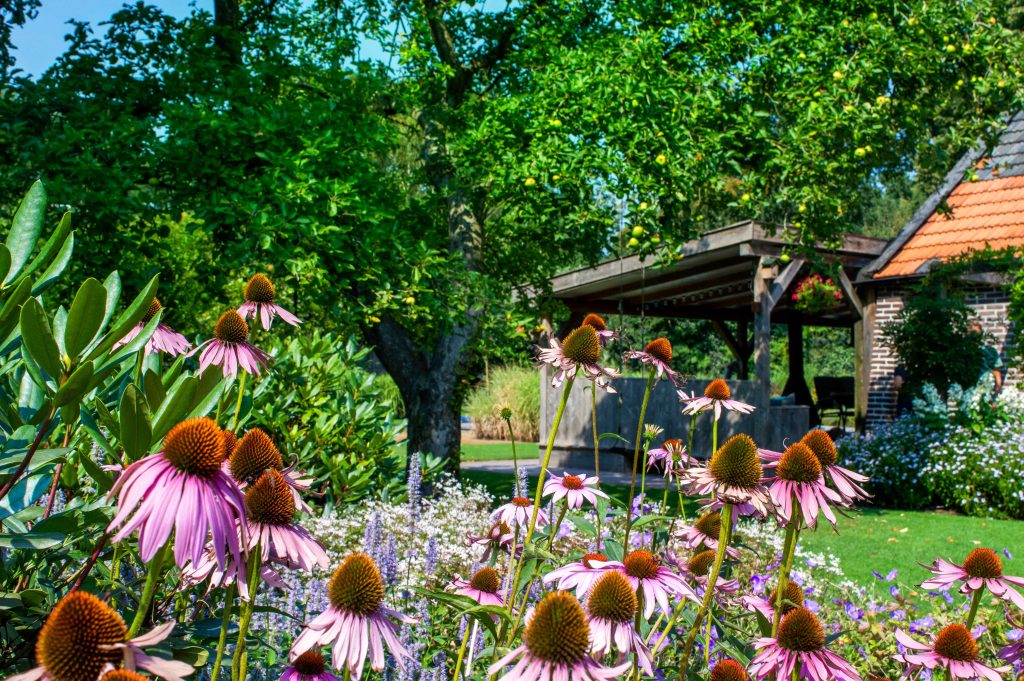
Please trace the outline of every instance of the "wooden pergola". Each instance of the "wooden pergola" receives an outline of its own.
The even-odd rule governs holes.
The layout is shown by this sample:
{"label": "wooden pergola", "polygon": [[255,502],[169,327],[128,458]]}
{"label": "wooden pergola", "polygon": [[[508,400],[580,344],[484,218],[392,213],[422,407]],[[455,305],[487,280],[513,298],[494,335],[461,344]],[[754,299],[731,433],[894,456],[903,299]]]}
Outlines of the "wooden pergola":
{"label": "wooden pergola", "polygon": [[807,257],[786,257],[787,243],[756,222],[747,221],[712,231],[684,245],[683,258],[667,266],[659,267],[645,263],[637,256],[624,257],[556,276],[552,281],[553,295],[567,305],[572,313],[565,326],[577,326],[587,312],[710,320],[739,365],[739,378],[748,379],[751,363],[761,408],[770,402],[770,336],[772,323],[789,326],[789,377],[783,394],[796,393],[797,403],[814,407],[804,375],[802,332],[804,325],[853,328],[856,350],[856,399],[858,416],[866,404],[867,383],[862,375],[863,307],[852,282],[858,271],[883,252],[886,240],[846,234],[837,248],[819,247],[815,256],[826,262],[838,264],[838,282],[845,296],[837,308],[818,315],[807,315],[794,308],[787,293],[795,282],[810,269]]}

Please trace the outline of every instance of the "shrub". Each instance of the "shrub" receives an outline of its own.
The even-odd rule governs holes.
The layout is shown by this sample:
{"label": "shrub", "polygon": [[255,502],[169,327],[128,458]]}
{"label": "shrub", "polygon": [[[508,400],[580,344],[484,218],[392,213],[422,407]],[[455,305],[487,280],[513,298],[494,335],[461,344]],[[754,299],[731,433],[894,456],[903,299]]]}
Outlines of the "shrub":
{"label": "shrub", "polygon": [[512,410],[511,424],[516,438],[523,441],[538,442],[540,413],[539,374],[535,370],[507,366],[492,370],[489,380],[474,391],[467,400],[466,411],[474,419],[474,430],[478,437],[492,439],[508,439],[508,429],[500,412],[507,407]]}
{"label": "shrub", "polygon": [[382,376],[364,368],[369,349],[359,347],[353,339],[343,340],[332,335],[315,333],[294,336],[279,346],[273,372],[260,382],[254,399],[260,407],[251,414],[253,423],[267,431],[294,458],[299,468],[318,480],[327,482],[324,489],[335,503],[353,502],[372,494],[380,498],[394,494],[401,488],[405,467],[405,450],[395,445],[406,424],[397,414],[395,395]]}

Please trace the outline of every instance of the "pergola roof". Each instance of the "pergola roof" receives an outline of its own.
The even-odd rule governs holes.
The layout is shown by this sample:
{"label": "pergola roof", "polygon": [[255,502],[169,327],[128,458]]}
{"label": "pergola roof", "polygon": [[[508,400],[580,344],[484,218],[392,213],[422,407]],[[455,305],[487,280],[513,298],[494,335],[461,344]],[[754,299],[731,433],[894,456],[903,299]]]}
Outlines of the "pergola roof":
{"label": "pergola roof", "polygon": [[[803,260],[795,259],[787,265],[782,257],[788,243],[758,223],[747,221],[712,231],[684,245],[682,259],[664,267],[642,262],[639,256],[628,256],[559,275],[552,279],[553,294],[575,311],[734,321],[750,320],[754,316],[758,268],[771,261],[774,271],[761,278],[775,281],[773,320],[781,322],[796,318],[805,323],[832,326],[850,326],[859,316],[855,301],[846,300],[838,310],[812,317],[802,315],[791,308],[785,292],[805,267]],[[838,249],[819,248],[818,253],[823,259],[841,262],[843,289],[850,287],[850,276],[879,256],[887,243],[883,240],[847,234]]]}

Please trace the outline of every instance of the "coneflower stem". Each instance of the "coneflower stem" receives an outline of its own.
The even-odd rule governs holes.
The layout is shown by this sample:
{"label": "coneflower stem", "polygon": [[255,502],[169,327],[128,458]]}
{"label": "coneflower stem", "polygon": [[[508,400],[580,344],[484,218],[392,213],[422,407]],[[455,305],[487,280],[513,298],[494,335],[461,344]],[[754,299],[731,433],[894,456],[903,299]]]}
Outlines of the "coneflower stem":
{"label": "coneflower stem", "polygon": [[780,565],[773,619],[772,637],[776,636],[781,618],[783,598],[788,584],[799,533],[800,516],[800,504],[794,494],[792,514],[787,526],[782,559]]}
{"label": "coneflower stem", "polygon": [[647,462],[650,444],[651,444],[651,440],[646,440],[645,442],[642,460],[641,477],[641,482],[640,495],[641,499],[645,499],[645,486],[647,466]]}
{"label": "coneflower stem", "polygon": [[261,559],[261,548],[258,543],[251,551],[247,570],[249,601],[242,603],[239,624],[239,633],[232,660],[232,677],[238,681],[248,679],[246,674],[248,658],[246,643],[246,637],[255,607],[256,593],[260,577]]}
{"label": "coneflower stem", "polygon": [[458,681],[459,680],[462,663],[467,647],[470,635],[470,627],[468,621],[465,630],[458,653],[454,670],[453,677],[452,677],[454,681]]}
{"label": "coneflower stem", "polygon": [[[708,575],[708,580],[702,604],[687,638],[679,671],[679,681],[685,681],[690,657],[696,638],[705,617],[707,616],[724,559],[731,531],[733,507],[731,503],[725,503],[721,510],[722,520],[719,535],[719,540],[714,563]],[[666,629],[657,647],[659,647],[670,629]]]}
{"label": "coneflower stem", "polygon": [[170,542],[166,542],[156,553],[148,566],[148,572],[143,592],[139,602],[138,609],[129,629],[128,638],[133,638],[140,630],[145,620],[155,595],[166,554],[170,547]]}
{"label": "coneflower stem", "polygon": [[466,666],[465,676],[467,680],[471,678],[471,671],[473,663],[473,656],[476,645],[477,637],[479,633],[479,623],[477,620],[473,620],[472,627],[472,633],[470,637],[469,644],[467,650],[465,666]]}
{"label": "coneflower stem", "polygon": [[[623,550],[629,552],[629,538],[632,522],[632,506],[635,489],[636,475],[644,420],[649,398],[656,377],[657,367],[652,367],[646,386],[639,416],[635,439],[635,445],[632,466],[632,474],[629,498],[627,500],[627,517],[623,543]],[[641,512],[643,502],[641,499]]]}
{"label": "coneflower stem", "polygon": [[512,450],[515,479],[514,485],[515,489],[515,496],[522,496],[523,492],[519,487],[519,473],[516,448],[515,439],[510,419],[505,419],[509,434]]}
{"label": "coneflower stem", "polygon": [[[596,385],[591,385],[591,416],[594,451],[595,475],[597,479],[596,486],[600,490],[599,440],[596,415]],[[602,514],[595,504],[596,520],[596,548],[598,552],[601,548],[601,519]]]}
{"label": "coneflower stem", "polygon": [[243,369],[241,372],[238,389],[238,395],[231,429],[233,432],[237,430],[241,408],[243,401],[247,376],[247,372]]}
{"label": "coneflower stem", "polygon": [[[564,412],[574,381],[575,375],[567,380],[551,427],[544,457],[539,473],[531,518],[523,543],[525,556],[525,548],[532,538],[539,512],[544,482],[558,428]],[[522,572],[524,560],[520,558],[517,562],[515,576],[511,584],[510,590],[514,591],[519,582]],[[510,617],[516,594],[510,592],[508,602],[508,610]]]}
{"label": "coneflower stem", "polygon": [[219,675],[219,671],[222,665],[227,636],[233,609],[235,584],[232,584],[227,587],[225,594],[225,601],[223,610],[222,621],[215,657],[210,677],[210,681],[218,681]]}
{"label": "coneflower stem", "polygon": [[547,545],[547,550],[550,552],[552,548],[554,539],[567,512],[568,508],[568,499],[566,498],[557,518],[555,523],[552,528]]}
{"label": "coneflower stem", "polygon": [[980,604],[982,593],[982,589],[978,589],[973,593],[971,603],[969,614],[968,614],[965,626],[969,630],[971,629],[977,613]]}

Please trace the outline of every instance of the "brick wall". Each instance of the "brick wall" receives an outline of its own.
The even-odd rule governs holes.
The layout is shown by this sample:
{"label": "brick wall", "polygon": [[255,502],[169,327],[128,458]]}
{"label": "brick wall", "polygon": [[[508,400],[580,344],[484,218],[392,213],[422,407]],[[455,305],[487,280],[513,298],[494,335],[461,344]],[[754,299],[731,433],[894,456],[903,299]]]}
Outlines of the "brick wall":
{"label": "brick wall", "polygon": [[[870,367],[867,412],[867,427],[871,427],[891,420],[895,417],[896,393],[893,384],[893,373],[897,365],[896,357],[880,342],[885,324],[894,320],[902,309],[904,289],[897,284],[881,284],[876,292],[876,305],[872,336],[874,342],[870,352]],[[998,348],[1004,365],[1014,352],[1010,342],[1010,325],[1007,312],[1008,296],[1006,290],[998,287],[977,287],[964,299],[975,311],[984,331],[989,337],[989,341]],[[1020,385],[1022,378],[1020,369],[1010,369],[1005,378],[1005,385]]]}

